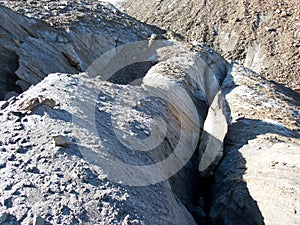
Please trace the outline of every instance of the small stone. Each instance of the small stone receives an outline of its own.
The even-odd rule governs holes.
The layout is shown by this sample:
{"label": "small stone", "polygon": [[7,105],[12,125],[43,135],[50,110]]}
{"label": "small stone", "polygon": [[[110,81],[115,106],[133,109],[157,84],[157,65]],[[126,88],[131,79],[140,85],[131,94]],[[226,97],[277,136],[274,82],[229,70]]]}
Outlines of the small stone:
{"label": "small stone", "polygon": [[158,39],[158,35],[153,33],[152,33],[149,38],[150,42],[152,40],[157,40]]}
{"label": "small stone", "polygon": [[276,28],[271,28],[266,26],[265,29],[266,31],[271,32],[276,32]]}
{"label": "small stone", "polygon": [[287,17],[287,12],[286,11],[282,11],[281,14],[281,16],[285,17],[286,15]]}
{"label": "small stone", "polygon": [[45,105],[50,107],[53,108],[56,104],[56,102],[51,98],[39,97],[35,97],[37,98],[33,98],[29,100],[27,100],[25,101],[20,104],[18,109],[21,111],[31,111],[41,105]]}
{"label": "small stone", "polygon": [[105,112],[106,110],[106,108],[104,107],[100,107],[97,109],[101,112]]}
{"label": "small stone", "polygon": [[69,138],[65,136],[59,135],[58,136],[54,136],[53,138],[55,143],[55,146],[63,147],[67,148],[70,147],[71,143],[72,144]]}

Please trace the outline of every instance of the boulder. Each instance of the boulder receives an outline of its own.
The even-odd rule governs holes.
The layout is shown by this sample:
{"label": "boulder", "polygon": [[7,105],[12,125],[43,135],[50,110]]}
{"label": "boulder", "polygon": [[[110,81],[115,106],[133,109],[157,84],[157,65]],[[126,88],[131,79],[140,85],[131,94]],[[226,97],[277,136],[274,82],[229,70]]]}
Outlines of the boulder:
{"label": "boulder", "polygon": [[[148,39],[146,38],[151,35],[152,30],[146,26],[104,3],[96,2],[85,5],[82,3],[73,2],[67,3],[51,1],[37,1],[35,5],[28,2],[18,1],[0,1],[10,9],[0,5],[0,19],[2,22],[0,26],[0,69],[0,99],[4,99],[6,93],[13,91],[20,93],[25,90],[41,81],[44,77],[51,73],[76,73],[85,71],[92,62],[107,51],[120,45],[136,41]],[[65,7],[68,10],[63,10],[59,7]]]}

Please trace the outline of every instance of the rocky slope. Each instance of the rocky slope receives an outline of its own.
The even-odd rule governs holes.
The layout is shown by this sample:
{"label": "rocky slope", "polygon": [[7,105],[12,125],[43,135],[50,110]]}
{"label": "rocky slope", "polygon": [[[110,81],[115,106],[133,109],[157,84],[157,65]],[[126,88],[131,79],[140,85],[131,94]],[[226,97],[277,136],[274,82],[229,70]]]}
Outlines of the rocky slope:
{"label": "rocky slope", "polygon": [[208,45],[212,47],[222,54],[227,59],[242,62],[248,67],[261,74],[265,77],[292,88],[299,88],[300,84],[300,78],[299,74],[300,68],[300,28],[300,8],[298,0],[279,0],[265,1],[247,0],[243,1],[235,0],[226,1],[206,0],[187,1],[169,0],[158,1],[150,0],[130,0],[120,4],[123,10],[127,13],[141,20],[181,35],[187,40],[197,42],[202,45]]}
{"label": "rocky slope", "polygon": [[[8,98],[12,96],[20,93],[32,85],[36,84],[40,81],[47,75],[51,73],[58,72],[77,73],[81,71],[85,71],[92,62],[105,52],[117,46],[128,43],[144,39],[151,35],[152,31],[139,22],[120,12],[108,3],[92,1],[86,3],[62,1],[0,1],[1,4],[10,8],[10,9],[0,6],[0,20],[3,21],[0,26],[1,33],[0,38],[1,39],[0,46],[1,53],[0,57],[0,99]],[[14,12],[12,10],[27,16],[27,18]]]}

